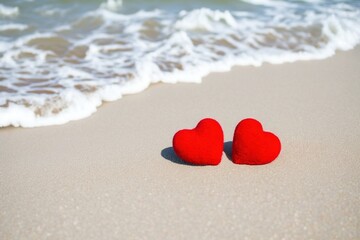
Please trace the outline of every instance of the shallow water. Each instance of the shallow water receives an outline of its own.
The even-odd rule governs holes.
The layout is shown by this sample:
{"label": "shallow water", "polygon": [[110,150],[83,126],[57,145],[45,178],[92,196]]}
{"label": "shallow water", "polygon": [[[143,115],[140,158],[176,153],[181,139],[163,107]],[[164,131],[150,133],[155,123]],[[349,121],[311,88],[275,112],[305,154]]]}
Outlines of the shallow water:
{"label": "shallow water", "polygon": [[29,127],[62,124],[72,120],[84,118],[92,114],[103,101],[113,101],[125,94],[141,92],[152,83],[200,82],[202,77],[213,71],[226,71],[235,65],[250,65],[259,66],[265,62],[277,64],[302,60],[322,59],[331,56],[338,50],[350,50],[360,42],[360,1],[289,1],[247,0],[171,1],[109,0],[105,1],[91,0],[48,0],[26,1],[2,0],[0,7],[0,126],[16,126]]}

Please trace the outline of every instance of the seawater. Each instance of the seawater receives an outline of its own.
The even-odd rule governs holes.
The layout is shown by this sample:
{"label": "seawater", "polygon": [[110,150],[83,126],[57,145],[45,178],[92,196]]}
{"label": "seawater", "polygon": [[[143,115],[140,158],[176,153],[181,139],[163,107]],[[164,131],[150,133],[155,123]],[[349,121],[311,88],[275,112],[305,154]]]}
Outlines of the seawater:
{"label": "seawater", "polygon": [[63,124],[69,121],[84,118],[92,114],[105,101],[112,101],[120,98],[124,95],[141,92],[152,83],[200,82],[205,75],[215,71],[227,71],[234,65],[251,66],[260,66],[264,63],[280,64],[302,60],[323,59],[333,55],[338,50],[350,50],[360,42],[360,1],[310,0],[302,1],[258,0],[210,0],[206,1],[180,0],[75,0],[0,0],[0,127],[13,126],[30,127]]}

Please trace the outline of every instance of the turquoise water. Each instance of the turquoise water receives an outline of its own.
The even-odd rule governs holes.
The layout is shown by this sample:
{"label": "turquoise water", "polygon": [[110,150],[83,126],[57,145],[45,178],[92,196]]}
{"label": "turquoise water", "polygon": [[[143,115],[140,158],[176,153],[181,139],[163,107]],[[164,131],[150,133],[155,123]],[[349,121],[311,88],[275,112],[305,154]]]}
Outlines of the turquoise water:
{"label": "turquoise water", "polygon": [[234,65],[249,66],[260,66],[264,63],[280,64],[288,62],[323,59],[333,55],[339,50],[350,50],[360,42],[360,1],[311,0],[305,1],[246,0],[171,1],[109,0],[105,1],[93,0],[80,0],[76,1],[64,0],[2,0],[0,4],[0,126],[16,126],[29,127],[59,124],[89,116],[105,101],[113,101],[127,94],[139,93],[153,83],[200,82],[205,75],[215,71],[227,71]]}

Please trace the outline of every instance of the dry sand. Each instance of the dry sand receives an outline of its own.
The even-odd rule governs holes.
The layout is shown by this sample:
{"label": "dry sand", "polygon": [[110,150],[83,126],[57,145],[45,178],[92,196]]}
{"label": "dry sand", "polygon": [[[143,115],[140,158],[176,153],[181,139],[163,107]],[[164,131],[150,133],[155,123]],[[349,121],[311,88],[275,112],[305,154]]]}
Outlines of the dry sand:
{"label": "dry sand", "polygon": [[[25,129],[6,128],[0,130],[0,239],[6,240],[57,239],[230,239],[360,239],[360,48],[347,52],[341,52],[330,59],[279,65],[265,65],[260,68],[250,67],[238,67],[227,73],[215,73],[205,78],[202,84],[154,85],[141,94],[127,96],[116,102],[106,104],[95,114],[89,118],[60,126]],[[254,117],[261,121],[266,129],[275,132],[282,140],[283,150],[276,162],[263,166],[246,166],[233,164],[224,153],[220,166],[199,167],[182,164],[174,155],[170,147],[173,134],[181,128],[193,128],[201,118],[213,117],[222,124],[227,142],[232,140],[233,130],[240,119]],[[227,151],[232,144],[225,143]]]}

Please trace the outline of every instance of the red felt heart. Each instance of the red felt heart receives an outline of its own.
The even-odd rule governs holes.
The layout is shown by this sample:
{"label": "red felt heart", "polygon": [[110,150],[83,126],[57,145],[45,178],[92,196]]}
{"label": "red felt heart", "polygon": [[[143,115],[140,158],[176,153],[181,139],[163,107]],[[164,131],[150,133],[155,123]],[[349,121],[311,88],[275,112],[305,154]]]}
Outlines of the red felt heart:
{"label": "red felt heart", "polygon": [[199,165],[217,165],[220,163],[222,155],[224,138],[223,131],[219,123],[213,119],[207,118],[200,121],[194,129],[184,129],[179,131],[174,135],[173,140],[173,147],[176,154],[184,161],[188,163]]}
{"label": "red felt heart", "polygon": [[280,152],[281,148],[281,144],[279,138],[275,135],[273,133],[264,131],[260,122],[254,119],[249,118],[241,121],[237,126],[234,133],[232,152],[232,161],[237,164],[261,165],[269,163],[276,159]]}

